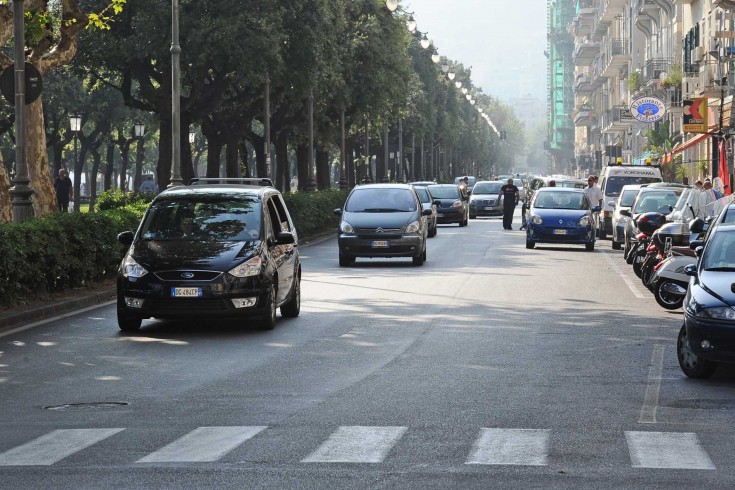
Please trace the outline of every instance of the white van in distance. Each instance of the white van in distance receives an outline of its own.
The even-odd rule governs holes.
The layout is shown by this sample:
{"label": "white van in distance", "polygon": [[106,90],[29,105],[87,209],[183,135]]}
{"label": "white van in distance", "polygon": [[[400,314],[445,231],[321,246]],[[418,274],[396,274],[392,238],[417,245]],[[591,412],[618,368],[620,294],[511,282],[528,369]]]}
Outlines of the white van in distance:
{"label": "white van in distance", "polygon": [[599,238],[604,239],[613,232],[612,225],[613,204],[617,199],[624,185],[639,184],[648,184],[662,181],[661,171],[659,165],[633,165],[613,164],[605,167],[600,178],[600,184],[601,190],[604,195],[602,214],[602,225],[599,231]]}

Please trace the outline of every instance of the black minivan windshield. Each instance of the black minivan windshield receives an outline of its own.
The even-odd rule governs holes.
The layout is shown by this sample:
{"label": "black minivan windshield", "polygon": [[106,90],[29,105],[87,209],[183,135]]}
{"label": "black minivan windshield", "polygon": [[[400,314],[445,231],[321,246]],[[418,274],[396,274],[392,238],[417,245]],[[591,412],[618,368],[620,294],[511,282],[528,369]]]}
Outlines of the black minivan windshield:
{"label": "black minivan windshield", "polygon": [[410,189],[404,188],[356,188],[350,195],[345,205],[345,211],[354,213],[367,212],[413,212],[417,210],[417,201],[414,193]]}
{"label": "black minivan windshield", "polygon": [[256,198],[224,199],[220,197],[195,196],[187,199],[163,200],[152,205],[142,225],[140,236],[143,240],[219,241],[239,241],[256,240],[260,238],[261,220],[261,202]]}

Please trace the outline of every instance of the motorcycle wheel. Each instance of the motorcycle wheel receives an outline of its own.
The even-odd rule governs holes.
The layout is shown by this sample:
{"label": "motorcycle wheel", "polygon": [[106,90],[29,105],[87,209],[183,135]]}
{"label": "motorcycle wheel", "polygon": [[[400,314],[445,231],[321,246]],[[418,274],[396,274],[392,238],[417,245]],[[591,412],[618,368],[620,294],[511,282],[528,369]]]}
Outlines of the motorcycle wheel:
{"label": "motorcycle wheel", "polygon": [[650,289],[649,282],[655,272],[654,268],[659,261],[656,259],[648,259],[643,263],[641,275],[641,280],[644,286]]}
{"label": "motorcycle wheel", "polygon": [[633,268],[634,272],[638,278],[641,278],[642,273],[643,261],[645,257],[645,252],[641,253],[642,252],[638,252],[633,255]]}
{"label": "motorcycle wheel", "polygon": [[684,296],[673,295],[673,294],[667,292],[663,289],[666,284],[672,281],[660,280],[654,285],[653,291],[656,302],[663,308],[669,310],[675,310],[681,308],[684,300]]}
{"label": "motorcycle wheel", "polygon": [[677,356],[680,367],[687,377],[697,379],[705,379],[710,377],[714,372],[717,366],[716,362],[711,361],[701,358],[691,351],[685,325],[682,325],[677,341]]}

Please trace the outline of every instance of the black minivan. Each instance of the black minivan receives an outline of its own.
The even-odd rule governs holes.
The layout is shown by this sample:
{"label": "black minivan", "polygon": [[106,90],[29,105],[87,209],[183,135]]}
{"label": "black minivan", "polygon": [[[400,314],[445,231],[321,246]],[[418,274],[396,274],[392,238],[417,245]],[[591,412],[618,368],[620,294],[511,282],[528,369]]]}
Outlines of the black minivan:
{"label": "black minivan", "polygon": [[357,257],[411,257],[414,265],[421,266],[426,259],[426,249],[428,229],[427,217],[432,215],[432,210],[424,208],[413,186],[406,184],[369,184],[356,187],[350,193],[343,209],[335,209],[335,214],[341,216],[338,239],[340,266],[351,266]]}
{"label": "black minivan", "polygon": [[300,288],[301,270],[296,229],[280,193],[269,185],[199,184],[169,188],[155,197],[144,215],[137,232],[127,231],[117,236],[120,243],[129,246],[117,273],[117,314],[119,328],[124,331],[138,331],[144,318],[184,318],[261,317],[261,327],[272,329],[275,325],[277,307],[284,317],[297,317],[300,311]]}

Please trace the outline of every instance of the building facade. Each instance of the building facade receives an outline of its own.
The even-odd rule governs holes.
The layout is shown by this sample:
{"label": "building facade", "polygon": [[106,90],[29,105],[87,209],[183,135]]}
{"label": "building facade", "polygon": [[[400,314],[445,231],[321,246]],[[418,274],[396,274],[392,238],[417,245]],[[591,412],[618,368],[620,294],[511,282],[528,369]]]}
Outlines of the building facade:
{"label": "building facade", "polygon": [[547,81],[548,95],[547,99],[548,137],[546,147],[550,158],[548,169],[550,173],[567,173],[574,165],[574,126],[572,122],[572,113],[574,106],[574,94],[572,88],[574,77],[574,66],[572,59],[574,40],[567,27],[574,17],[573,3],[568,0],[547,0],[547,21],[548,29],[546,54],[548,62],[548,74]]}

